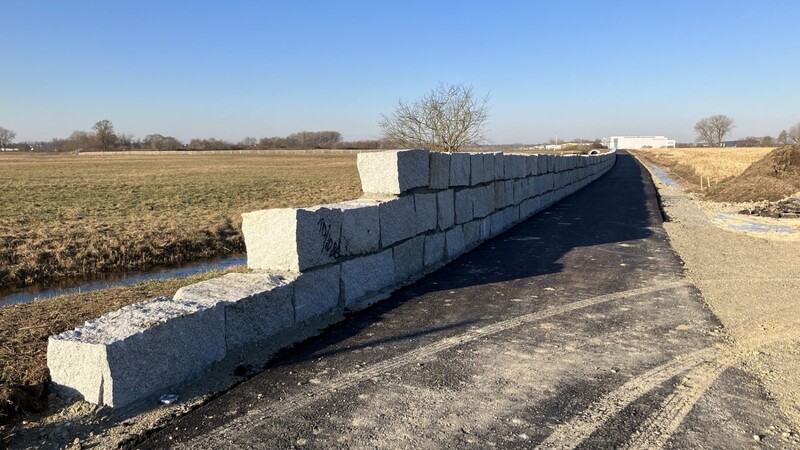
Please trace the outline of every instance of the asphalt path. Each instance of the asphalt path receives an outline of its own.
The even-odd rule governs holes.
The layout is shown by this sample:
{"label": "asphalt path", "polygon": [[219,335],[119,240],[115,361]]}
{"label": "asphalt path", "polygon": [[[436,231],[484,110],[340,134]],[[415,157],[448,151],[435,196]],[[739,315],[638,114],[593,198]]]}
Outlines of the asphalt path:
{"label": "asphalt path", "polygon": [[724,329],[706,307],[698,290],[683,277],[681,261],[671,248],[664,230],[656,193],[647,172],[629,154],[621,153],[614,168],[598,181],[371,308],[354,314],[317,336],[275,356],[261,372],[222,395],[128,446],[135,448],[617,448],[781,448],[782,441],[766,439],[763,431],[786,423],[752,377],[740,369],[740,356],[731,351]]}

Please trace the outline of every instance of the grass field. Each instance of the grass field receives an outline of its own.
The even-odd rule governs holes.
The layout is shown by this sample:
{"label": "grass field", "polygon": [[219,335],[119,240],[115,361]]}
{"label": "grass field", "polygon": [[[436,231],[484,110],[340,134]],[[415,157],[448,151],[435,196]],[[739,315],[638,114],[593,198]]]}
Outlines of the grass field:
{"label": "grass field", "polygon": [[762,148],[685,148],[663,149],[647,149],[635,151],[636,155],[661,167],[668,170],[672,176],[676,177],[683,187],[692,191],[700,191],[700,177],[704,177],[705,183],[711,182],[716,183],[739,175],[754,162],[760,160],[774,148]]}
{"label": "grass field", "polygon": [[0,287],[22,285],[53,278],[86,276],[103,272],[148,268],[155,265],[169,265],[207,257],[224,255],[245,250],[240,230],[241,213],[265,208],[312,205],[359,197],[360,185],[353,155],[162,155],[128,156],[4,154],[0,158]]}

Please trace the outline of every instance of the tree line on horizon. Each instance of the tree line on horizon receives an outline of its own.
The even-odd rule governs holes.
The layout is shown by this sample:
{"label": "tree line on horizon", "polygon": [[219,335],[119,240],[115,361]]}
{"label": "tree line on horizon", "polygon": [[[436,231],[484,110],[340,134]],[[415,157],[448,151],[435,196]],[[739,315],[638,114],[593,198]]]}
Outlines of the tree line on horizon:
{"label": "tree line on horizon", "polygon": [[40,141],[11,144],[16,135],[13,131],[0,127],[0,148],[13,148],[27,151],[31,150],[50,152],[111,151],[146,150],[156,151],[173,150],[233,150],[256,149],[260,150],[297,149],[355,149],[362,150],[382,148],[383,140],[368,140],[344,141],[339,131],[300,131],[284,137],[265,137],[258,139],[254,137],[247,137],[237,142],[213,138],[193,138],[186,143],[174,137],[153,133],[140,139],[125,133],[117,133],[112,122],[108,120],[102,120],[95,123],[89,131],[76,130],[67,138],[55,138],[50,141]]}
{"label": "tree line on horizon", "polygon": [[[725,138],[735,126],[734,120],[726,115],[715,115],[703,118],[696,123],[694,128],[696,135],[696,142],[704,144],[713,147],[720,147],[724,146]],[[800,143],[800,122],[786,129],[782,130],[776,138],[768,135],[764,136],[749,136],[735,141],[737,147],[769,147],[782,146]]]}

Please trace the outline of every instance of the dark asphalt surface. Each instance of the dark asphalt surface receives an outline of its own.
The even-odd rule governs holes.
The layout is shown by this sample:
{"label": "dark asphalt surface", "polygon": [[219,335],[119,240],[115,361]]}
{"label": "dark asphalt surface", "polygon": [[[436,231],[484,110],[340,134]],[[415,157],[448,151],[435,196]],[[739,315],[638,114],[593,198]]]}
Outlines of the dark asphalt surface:
{"label": "dark asphalt surface", "polygon": [[593,184],[379,304],[355,314],[320,335],[283,352],[267,364],[265,371],[137,442],[130,443],[129,448],[540,448],[783,448],[781,440],[763,433],[770,427],[786,423],[754,382],[729,354],[724,331],[705,306],[699,292],[682,276],[682,267],[663,230],[656,194],[648,175],[631,156],[621,152],[614,169]]}

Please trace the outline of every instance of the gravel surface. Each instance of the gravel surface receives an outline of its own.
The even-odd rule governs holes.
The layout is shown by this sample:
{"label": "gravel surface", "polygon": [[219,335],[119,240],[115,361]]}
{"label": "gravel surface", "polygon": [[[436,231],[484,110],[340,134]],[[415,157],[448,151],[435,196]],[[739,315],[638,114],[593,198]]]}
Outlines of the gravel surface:
{"label": "gravel surface", "polygon": [[[761,381],[769,396],[775,400],[785,415],[794,422],[796,428],[800,424],[800,313],[800,233],[742,231],[717,218],[721,210],[736,210],[735,205],[699,201],[676,185],[670,186],[653,176],[664,210],[670,221],[663,223],[673,247],[684,261],[689,279],[699,288],[715,315],[720,319],[733,339],[738,353],[744,357],[746,369]],[[778,224],[797,229],[798,219],[762,219],[765,224]]]}

